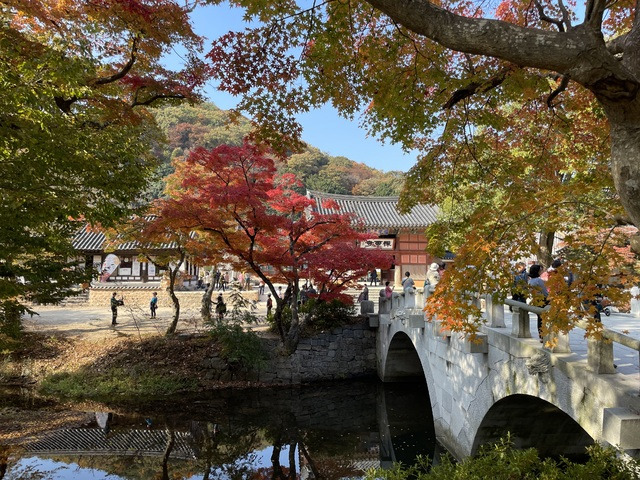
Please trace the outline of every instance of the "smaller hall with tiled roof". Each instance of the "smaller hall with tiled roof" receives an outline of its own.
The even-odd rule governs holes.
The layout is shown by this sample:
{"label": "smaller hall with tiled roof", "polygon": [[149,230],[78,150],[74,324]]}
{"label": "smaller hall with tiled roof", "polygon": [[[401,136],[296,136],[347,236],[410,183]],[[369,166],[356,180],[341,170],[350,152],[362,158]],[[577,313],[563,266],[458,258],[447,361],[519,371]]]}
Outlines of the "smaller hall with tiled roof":
{"label": "smaller hall with tiled roof", "polygon": [[361,220],[366,231],[371,234],[371,239],[363,243],[363,248],[379,248],[390,251],[395,261],[392,265],[380,266],[380,281],[391,281],[398,285],[403,277],[405,272],[409,271],[414,279],[419,281],[425,279],[428,266],[434,262],[450,261],[451,258],[442,258],[431,255],[426,251],[427,239],[424,232],[427,227],[436,221],[439,211],[437,206],[418,204],[408,214],[401,214],[397,208],[399,197],[358,196],[324,193],[308,189],[307,196],[315,202],[314,209],[320,213],[336,213],[324,207],[325,201],[330,200],[336,202],[342,213],[351,213]]}

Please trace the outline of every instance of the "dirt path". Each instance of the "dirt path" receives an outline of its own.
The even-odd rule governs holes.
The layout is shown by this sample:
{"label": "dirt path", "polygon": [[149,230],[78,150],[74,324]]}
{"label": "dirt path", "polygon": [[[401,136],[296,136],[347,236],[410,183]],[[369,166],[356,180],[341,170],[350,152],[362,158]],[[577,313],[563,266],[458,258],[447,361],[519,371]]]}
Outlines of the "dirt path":
{"label": "dirt path", "polygon": [[[126,306],[119,308],[117,321],[118,325],[114,327],[111,323],[111,312],[109,308],[82,307],[36,307],[37,315],[24,317],[23,324],[27,331],[42,333],[55,333],[94,341],[109,338],[117,338],[156,335],[163,335],[168,327],[172,319],[172,309],[167,307],[157,309],[157,318],[151,318],[148,311],[140,308],[130,308]],[[186,309],[181,311],[180,318],[177,329],[177,333],[198,333],[204,331],[200,312],[195,309]],[[264,305],[260,305],[256,313],[260,318],[267,314]],[[252,329],[262,330],[267,328],[261,325]]]}

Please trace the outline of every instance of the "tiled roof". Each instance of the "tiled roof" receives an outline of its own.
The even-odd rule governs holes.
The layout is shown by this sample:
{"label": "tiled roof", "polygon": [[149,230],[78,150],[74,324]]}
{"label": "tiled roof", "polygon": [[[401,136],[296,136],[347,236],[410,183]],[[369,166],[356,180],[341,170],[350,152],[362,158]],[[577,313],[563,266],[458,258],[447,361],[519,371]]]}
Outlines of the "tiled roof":
{"label": "tiled roof", "polygon": [[324,214],[329,213],[335,213],[335,211],[324,208],[322,204],[324,200],[334,200],[340,207],[340,212],[353,213],[364,222],[365,227],[372,228],[424,228],[436,221],[438,210],[437,206],[423,205],[417,205],[407,214],[400,214],[397,209],[398,197],[354,196],[324,193],[315,191],[307,191],[307,195],[315,201],[317,211]]}
{"label": "tiled roof", "polygon": [[[163,456],[166,449],[167,440],[170,433],[164,430],[142,430],[138,429],[112,430],[107,434],[102,429],[94,428],[60,429],[41,440],[27,445],[26,450],[33,453],[96,455],[98,454],[121,455]],[[189,432],[174,432],[175,444],[170,456],[174,458],[189,459],[196,458],[195,452],[191,445],[193,440]]]}
{"label": "tiled roof", "polygon": [[[72,243],[75,250],[87,252],[93,252],[102,251],[108,246],[111,251],[134,251],[140,249],[140,242],[127,242],[117,243],[117,239],[107,246],[105,233],[95,228],[90,228],[89,224],[85,224],[77,232],[73,239]],[[154,250],[168,250],[177,248],[176,242],[169,242],[165,243],[152,245]]]}

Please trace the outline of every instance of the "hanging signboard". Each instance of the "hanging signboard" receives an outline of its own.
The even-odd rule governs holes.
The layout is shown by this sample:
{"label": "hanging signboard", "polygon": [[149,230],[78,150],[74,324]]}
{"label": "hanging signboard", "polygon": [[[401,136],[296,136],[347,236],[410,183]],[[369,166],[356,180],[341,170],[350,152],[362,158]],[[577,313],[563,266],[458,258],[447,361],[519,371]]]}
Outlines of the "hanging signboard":
{"label": "hanging signboard", "polygon": [[361,248],[371,249],[392,250],[394,249],[394,239],[381,239],[377,238],[375,239],[369,239],[361,242]]}
{"label": "hanging signboard", "polygon": [[120,263],[120,259],[114,254],[109,254],[105,259],[102,265],[101,274],[101,282],[106,282],[110,275],[114,273],[114,272],[118,267]]}

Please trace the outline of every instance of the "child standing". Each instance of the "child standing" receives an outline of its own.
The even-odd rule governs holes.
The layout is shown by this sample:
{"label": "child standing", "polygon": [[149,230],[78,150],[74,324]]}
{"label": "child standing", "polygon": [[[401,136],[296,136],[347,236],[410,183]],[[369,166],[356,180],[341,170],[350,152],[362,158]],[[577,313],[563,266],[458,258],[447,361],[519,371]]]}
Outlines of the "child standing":
{"label": "child standing", "polygon": [[152,297],[150,301],[150,306],[151,318],[156,318],[157,302],[158,304],[157,292],[153,292]]}

